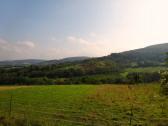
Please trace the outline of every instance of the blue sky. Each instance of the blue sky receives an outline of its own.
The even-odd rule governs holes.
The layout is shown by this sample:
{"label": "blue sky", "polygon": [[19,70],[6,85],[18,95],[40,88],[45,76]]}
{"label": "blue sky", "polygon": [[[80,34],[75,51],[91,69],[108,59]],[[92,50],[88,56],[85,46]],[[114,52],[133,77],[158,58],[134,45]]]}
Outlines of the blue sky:
{"label": "blue sky", "polygon": [[168,33],[167,27],[168,28],[167,22],[168,20],[166,12],[168,11],[167,7],[168,3],[166,0],[90,0],[0,0],[0,60],[33,58],[48,59],[54,59],[75,56],[100,56],[107,55],[112,52],[118,52],[160,43],[168,42],[167,32]]}
{"label": "blue sky", "polygon": [[89,30],[89,32],[94,31],[101,31],[105,26],[107,22],[112,22],[112,18],[110,17],[113,12],[108,8],[107,1],[106,3],[101,0],[44,0],[26,0],[28,1],[22,0],[6,0],[0,3],[0,15],[2,15],[0,22],[0,28],[1,26],[0,32],[1,36],[15,41],[19,38],[20,39],[30,38],[44,41],[47,37],[52,36],[59,37],[57,38],[63,37],[70,34],[81,35],[87,35]]}

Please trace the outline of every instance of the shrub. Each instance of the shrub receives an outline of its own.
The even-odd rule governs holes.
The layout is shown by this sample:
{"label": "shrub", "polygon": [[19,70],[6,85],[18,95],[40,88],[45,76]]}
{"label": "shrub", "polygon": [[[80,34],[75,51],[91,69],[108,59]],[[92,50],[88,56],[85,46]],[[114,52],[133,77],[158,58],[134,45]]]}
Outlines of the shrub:
{"label": "shrub", "polygon": [[166,95],[164,96],[168,96],[168,71],[164,71],[160,72],[161,76],[161,94]]}
{"label": "shrub", "polygon": [[127,82],[132,84],[139,83],[148,83],[155,82],[159,82],[160,78],[160,74],[157,72],[150,72],[152,73],[146,72],[130,72],[132,73],[128,73],[127,77],[126,75]]}

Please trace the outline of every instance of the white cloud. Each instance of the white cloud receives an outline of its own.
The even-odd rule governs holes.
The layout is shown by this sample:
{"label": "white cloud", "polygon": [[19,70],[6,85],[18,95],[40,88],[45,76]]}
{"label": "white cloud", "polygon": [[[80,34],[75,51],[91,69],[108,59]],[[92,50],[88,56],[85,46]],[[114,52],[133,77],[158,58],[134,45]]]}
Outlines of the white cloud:
{"label": "white cloud", "polygon": [[52,41],[56,41],[57,39],[57,38],[53,36],[53,38],[52,36],[50,40]]}
{"label": "white cloud", "polygon": [[[68,44],[69,44],[71,45],[68,45],[73,47],[73,51],[72,49],[71,52],[74,56],[74,54],[78,55],[95,56],[101,56],[106,55],[112,52],[110,52],[110,47],[109,45],[110,41],[102,37],[102,39],[99,35],[99,37],[82,37],[71,36],[67,37],[67,39]],[[89,33],[88,35],[90,35]],[[68,50],[67,51],[68,53]]]}
{"label": "white cloud", "polygon": [[0,44],[6,44],[7,42],[7,41],[1,38],[0,39]]}
{"label": "white cloud", "polygon": [[72,36],[68,36],[67,39],[68,40],[72,42],[76,41],[78,39],[76,37]]}
{"label": "white cloud", "polygon": [[20,42],[22,41],[16,42],[10,42],[6,40],[2,39],[0,39],[0,60],[15,59],[20,59],[31,58],[33,56],[36,49],[34,48],[36,47],[34,42],[30,41],[24,41]]}
{"label": "white cloud", "polygon": [[68,37],[67,38],[68,42],[73,42],[71,43],[78,44],[87,45],[91,45],[92,43],[92,42],[80,37],[70,36]]}
{"label": "white cloud", "polygon": [[36,46],[34,42],[30,41],[21,41],[23,42],[18,42],[17,45],[19,46],[23,46],[29,48],[35,48],[35,46]]}
{"label": "white cloud", "polygon": [[90,35],[92,37],[97,37],[97,34],[95,32],[91,32]]}

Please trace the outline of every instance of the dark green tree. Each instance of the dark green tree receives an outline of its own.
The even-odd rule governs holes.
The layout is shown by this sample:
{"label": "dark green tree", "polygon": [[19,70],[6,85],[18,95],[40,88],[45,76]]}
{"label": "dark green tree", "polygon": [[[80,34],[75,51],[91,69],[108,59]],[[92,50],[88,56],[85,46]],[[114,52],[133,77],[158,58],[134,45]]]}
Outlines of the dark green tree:
{"label": "dark green tree", "polygon": [[[164,96],[168,96],[168,70],[164,70],[166,71],[162,71],[160,72],[161,76],[161,94],[166,95]],[[166,54],[166,59],[165,60],[167,66],[168,64],[168,51]]]}

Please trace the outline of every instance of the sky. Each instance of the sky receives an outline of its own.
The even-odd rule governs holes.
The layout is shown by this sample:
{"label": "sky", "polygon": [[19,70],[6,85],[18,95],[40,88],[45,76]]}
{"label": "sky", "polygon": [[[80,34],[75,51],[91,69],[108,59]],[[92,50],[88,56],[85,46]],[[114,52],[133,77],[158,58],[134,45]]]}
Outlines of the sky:
{"label": "sky", "polygon": [[66,57],[83,56],[97,57],[107,55],[118,52],[140,48],[150,45],[164,43],[168,42],[168,4],[168,0],[0,0],[0,60],[30,59],[58,59]]}

